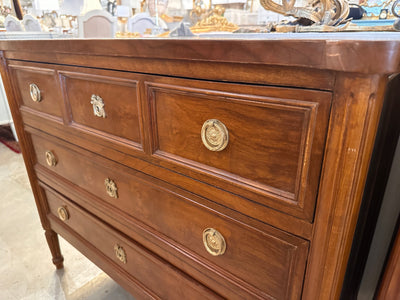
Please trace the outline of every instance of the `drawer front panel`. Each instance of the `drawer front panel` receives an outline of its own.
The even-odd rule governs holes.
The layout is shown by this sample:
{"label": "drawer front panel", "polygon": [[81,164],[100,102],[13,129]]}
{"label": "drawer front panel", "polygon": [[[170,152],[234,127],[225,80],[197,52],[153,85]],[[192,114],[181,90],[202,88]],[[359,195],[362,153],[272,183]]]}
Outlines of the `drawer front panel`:
{"label": "drawer front panel", "polygon": [[67,105],[70,111],[70,120],[71,125],[85,131],[94,132],[98,135],[135,144],[140,148],[142,143],[141,137],[140,114],[140,105],[138,99],[138,94],[137,81],[129,79],[116,77],[115,73],[110,76],[101,76],[90,74],[61,71],[60,75],[62,79],[64,92],[66,99]]}
{"label": "drawer front panel", "polygon": [[[158,184],[152,184],[144,175],[136,174],[129,169],[83,151],[76,152],[68,148],[67,144],[59,145],[37,136],[32,135],[32,139],[36,153],[42,153],[50,149],[56,154],[58,163],[54,166],[48,166],[43,155],[39,154],[37,159],[40,164],[62,176],[117,208],[120,212],[134,217],[141,222],[153,228],[168,240],[174,241],[183,247],[186,252],[196,256],[200,260],[205,262],[219,276],[228,277],[239,286],[252,291],[253,295],[261,297],[272,297],[280,299],[296,299],[300,296],[308,246],[308,242],[272,228],[267,232],[258,230],[235,221],[208,208],[198,204],[193,200],[161,188]],[[203,239],[204,231],[208,228],[212,228],[221,233],[226,242],[226,251],[222,255],[214,256],[208,252]],[[104,184],[104,178],[111,178],[117,188],[117,196],[113,197],[107,194]]]}
{"label": "drawer front panel", "polygon": [[26,107],[38,112],[46,113],[52,116],[57,117],[61,120],[63,115],[63,109],[62,111],[63,104],[62,95],[59,82],[57,78],[57,75],[55,70],[38,67],[31,67],[15,66],[11,65],[10,69],[15,86],[17,87],[16,92],[19,103],[22,108]]}
{"label": "drawer front panel", "polygon": [[[219,179],[267,197],[257,201],[267,205],[291,206],[298,209],[300,215],[311,218],[315,201],[322,160],[323,147],[328,123],[331,97],[329,93],[307,91],[299,90],[295,95],[290,91],[284,89],[253,87],[226,84],[215,85],[222,90],[213,90],[208,86],[198,84],[199,88],[188,88],[182,86],[152,83],[147,83],[147,88],[152,119],[154,156],[204,174],[211,175]],[[193,86],[192,82],[185,86]]]}
{"label": "drawer front panel", "polygon": [[125,270],[157,295],[162,299],[222,299],[208,289],[173,267],[166,262],[156,257],[139,245],[128,240],[112,229],[103,223],[82,210],[72,203],[54,192],[47,190],[45,192],[48,202],[50,214],[57,218],[60,218],[66,226],[68,226],[121,268]]}

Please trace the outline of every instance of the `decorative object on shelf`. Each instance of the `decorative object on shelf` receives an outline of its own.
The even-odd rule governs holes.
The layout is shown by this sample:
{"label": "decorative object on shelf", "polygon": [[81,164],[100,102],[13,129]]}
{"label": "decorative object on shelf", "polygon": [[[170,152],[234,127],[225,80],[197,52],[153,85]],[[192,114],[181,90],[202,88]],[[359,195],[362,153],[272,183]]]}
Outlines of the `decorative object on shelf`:
{"label": "decorative object on shelf", "polygon": [[211,0],[209,2],[208,6],[204,5],[203,1],[201,0],[193,0],[193,8],[190,12],[190,18],[193,20],[199,21],[210,15],[211,11],[211,7],[212,5]]}
{"label": "decorative object on shelf", "polygon": [[400,19],[398,19],[394,22],[393,26],[396,31],[400,31]]}
{"label": "decorative object on shelf", "polygon": [[107,10],[111,15],[115,16],[117,8],[117,1],[115,0],[108,0],[107,5]]}
{"label": "decorative object on shelf", "polygon": [[169,33],[170,38],[171,37],[177,37],[190,36],[194,36],[194,35],[191,31],[189,27],[183,22],[181,22],[179,26],[178,26],[173,30]]}
{"label": "decorative object on shelf", "polygon": [[148,9],[151,17],[152,16],[160,16],[166,13],[166,12],[168,5],[168,0],[148,0]]}
{"label": "decorative object on shelf", "polygon": [[213,14],[198,22],[193,26],[189,29],[194,33],[199,33],[220,32],[233,32],[239,29],[237,25],[228,21],[223,15],[225,10],[222,6],[216,6],[213,11]]}
{"label": "decorative object on shelf", "polygon": [[102,7],[99,1],[97,0],[84,0],[82,9],[80,13],[80,15],[84,15],[94,10],[102,10]]}
{"label": "decorative object on shelf", "polygon": [[352,18],[354,20],[358,20],[362,18],[366,13],[365,9],[361,6],[357,4],[351,3],[349,5],[349,13],[348,18]]}
{"label": "decorative object on shelf", "polygon": [[393,4],[391,10],[393,15],[397,17],[398,18],[400,18],[399,9],[400,11],[400,0],[396,0]]}
{"label": "decorative object on shelf", "polygon": [[389,10],[387,9],[381,9],[379,16],[379,19],[386,19],[388,18]]}
{"label": "decorative object on shelf", "polygon": [[336,26],[341,25],[345,23],[349,13],[349,7],[348,0],[321,0],[323,1],[316,0],[312,1],[305,7],[295,7],[296,0],[283,0],[281,5],[272,0],[260,0],[260,4],[266,9],[286,16],[291,16],[297,18],[297,23],[306,26],[311,25]]}

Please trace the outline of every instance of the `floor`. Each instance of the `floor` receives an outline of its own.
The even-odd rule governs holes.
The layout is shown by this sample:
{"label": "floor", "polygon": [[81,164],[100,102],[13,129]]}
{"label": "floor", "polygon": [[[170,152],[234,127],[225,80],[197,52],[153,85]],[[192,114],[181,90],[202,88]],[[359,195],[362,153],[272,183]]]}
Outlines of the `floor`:
{"label": "floor", "polygon": [[61,238],[60,242],[64,260],[64,269],[57,271],[51,261],[51,257],[39,219],[21,154],[16,154],[0,143],[0,282],[0,300],[79,300],[100,300],[104,299],[121,300],[130,300],[135,299],[81,254]]}

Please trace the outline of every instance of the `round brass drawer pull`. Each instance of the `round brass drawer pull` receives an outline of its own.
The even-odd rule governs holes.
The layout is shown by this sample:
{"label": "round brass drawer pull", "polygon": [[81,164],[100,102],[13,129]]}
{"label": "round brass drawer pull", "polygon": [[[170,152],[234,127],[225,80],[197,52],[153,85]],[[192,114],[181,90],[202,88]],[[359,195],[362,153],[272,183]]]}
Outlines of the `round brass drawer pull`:
{"label": "round brass drawer pull", "polygon": [[221,233],[220,233],[216,230],[212,228],[208,228],[203,231],[203,242],[206,249],[211,255],[216,256],[222,255],[225,253],[226,247],[226,243],[224,238]]}
{"label": "round brass drawer pull", "polygon": [[220,121],[216,119],[210,119],[205,121],[202,127],[201,131],[201,135],[202,141],[206,148],[212,151],[221,151],[225,149],[228,144],[229,140],[229,134],[227,129],[225,125]]}
{"label": "round brass drawer pull", "polygon": [[46,151],[45,155],[47,164],[52,167],[57,165],[57,160],[54,154],[50,151]]}
{"label": "round brass drawer pull", "polygon": [[109,178],[106,178],[105,181],[106,191],[109,196],[113,198],[118,198],[118,189],[115,182]]}
{"label": "round brass drawer pull", "polygon": [[31,99],[35,102],[39,102],[43,99],[41,99],[41,94],[40,90],[36,84],[32,83],[29,85],[30,89],[30,93]]}
{"label": "round brass drawer pull", "polygon": [[126,264],[127,262],[127,258],[125,250],[120,245],[116,244],[114,246],[114,251],[117,258],[119,260],[123,263]]}
{"label": "round brass drawer pull", "polygon": [[69,219],[69,214],[67,208],[64,206],[60,206],[62,207],[59,207],[57,211],[58,213],[59,218],[63,221],[65,221]]}
{"label": "round brass drawer pull", "polygon": [[90,102],[93,106],[93,112],[95,116],[99,117],[106,118],[106,114],[104,106],[105,106],[103,99],[99,96],[94,94],[91,97],[91,102]]}

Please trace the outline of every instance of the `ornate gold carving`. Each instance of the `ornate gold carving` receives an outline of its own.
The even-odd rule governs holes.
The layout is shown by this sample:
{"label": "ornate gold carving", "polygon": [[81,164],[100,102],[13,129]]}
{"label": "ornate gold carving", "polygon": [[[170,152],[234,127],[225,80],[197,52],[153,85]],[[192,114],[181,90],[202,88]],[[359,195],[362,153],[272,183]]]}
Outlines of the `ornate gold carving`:
{"label": "ornate gold carving", "polygon": [[105,179],[105,184],[107,193],[110,197],[117,198],[118,198],[118,194],[117,192],[118,190],[115,182],[109,178]]}
{"label": "ornate gold carving", "polygon": [[203,231],[203,242],[206,249],[211,255],[216,256],[222,255],[225,253],[226,247],[226,243],[224,238],[221,233],[220,233],[216,230],[212,228],[208,228]]}
{"label": "ornate gold carving", "polygon": [[57,165],[57,160],[54,154],[50,151],[46,151],[45,154],[47,164],[52,167]]}
{"label": "ornate gold carving", "polygon": [[125,250],[120,245],[116,244],[115,243],[114,248],[115,254],[118,259],[123,263],[126,264],[127,262],[127,258]]}
{"label": "ornate gold carving", "polygon": [[[197,33],[218,32],[233,32],[239,29],[239,26],[233,23],[231,23],[223,16],[225,9],[222,7],[217,5],[213,10],[213,14],[198,22],[192,27],[190,29],[193,33]],[[194,12],[197,14],[203,12],[199,10]]]}
{"label": "ornate gold carving", "polygon": [[93,94],[91,97],[91,102],[90,102],[93,106],[93,112],[95,116],[104,118],[106,117],[106,113],[104,107],[105,105],[103,100],[100,96]]}
{"label": "ornate gold carving", "polygon": [[59,207],[57,211],[58,213],[59,218],[63,221],[65,221],[69,219],[69,214],[67,208],[64,206],[60,206],[62,207]]}
{"label": "ornate gold carving", "polygon": [[41,99],[41,94],[40,90],[36,84],[32,83],[29,85],[30,89],[30,93],[31,99],[35,102],[39,102],[43,99]]}
{"label": "ornate gold carving", "polygon": [[216,119],[209,119],[204,123],[202,127],[201,134],[202,141],[206,148],[212,151],[221,151],[225,149],[228,144],[229,140],[229,134],[227,129],[225,125],[220,121]]}
{"label": "ornate gold carving", "polygon": [[288,16],[292,16],[299,19],[308,19],[315,23],[315,25],[321,25],[336,26],[347,22],[346,19],[349,12],[349,7],[348,0],[311,0],[306,7],[296,7],[295,4],[296,0],[282,0],[282,4],[279,4],[272,0],[260,0],[260,4],[267,10]]}

